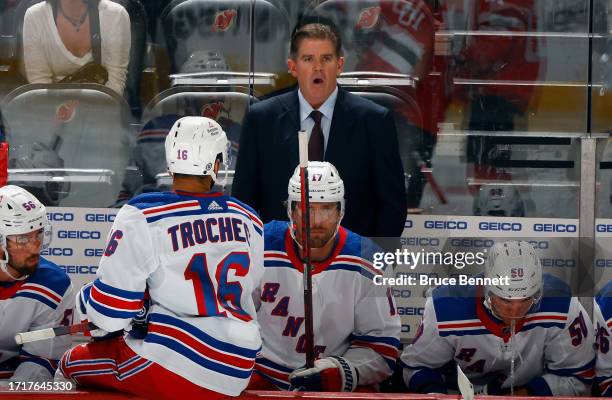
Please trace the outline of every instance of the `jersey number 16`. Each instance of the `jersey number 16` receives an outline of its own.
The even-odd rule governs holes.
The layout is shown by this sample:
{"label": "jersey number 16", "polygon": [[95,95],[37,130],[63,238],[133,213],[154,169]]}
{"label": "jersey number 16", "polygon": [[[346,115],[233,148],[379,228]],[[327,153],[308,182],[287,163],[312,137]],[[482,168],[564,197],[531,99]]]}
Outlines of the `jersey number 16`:
{"label": "jersey number 16", "polygon": [[[184,273],[185,279],[192,281],[194,289],[199,316],[216,316],[227,317],[228,312],[234,317],[243,321],[249,321],[253,318],[241,308],[240,302],[242,293],[242,285],[237,281],[227,282],[228,272],[232,269],[237,277],[244,277],[248,273],[250,264],[249,254],[245,252],[232,252],[219,262],[214,270],[214,276],[210,276],[213,271],[209,271],[207,260],[205,253],[198,253],[193,255]],[[216,281],[218,289],[216,291],[212,279]]]}

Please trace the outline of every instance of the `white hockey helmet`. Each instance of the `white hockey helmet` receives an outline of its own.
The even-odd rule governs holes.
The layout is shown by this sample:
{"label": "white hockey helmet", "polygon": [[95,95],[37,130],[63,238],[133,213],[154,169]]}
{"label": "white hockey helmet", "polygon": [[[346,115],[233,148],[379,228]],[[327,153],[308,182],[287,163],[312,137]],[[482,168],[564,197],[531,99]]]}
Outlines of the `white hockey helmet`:
{"label": "white hockey helmet", "polygon": [[[7,236],[27,234],[36,230],[43,229],[43,234],[42,249],[47,248],[51,241],[52,233],[52,229],[47,217],[45,206],[34,196],[31,193],[20,187],[12,185],[8,185],[0,188],[0,243],[3,249],[4,255],[4,259],[0,259],[0,269],[11,276],[6,267],[9,260],[9,255],[7,249]],[[12,278],[22,280],[27,278],[27,275],[19,278]]]}
{"label": "white hockey helmet", "polygon": [[215,182],[218,176],[214,171],[215,162],[218,156],[222,155],[222,162],[226,168],[229,163],[229,143],[225,133],[220,125],[214,120],[204,117],[183,117],[175,122],[165,141],[165,148],[167,168],[172,173],[201,176],[210,175]]}
{"label": "white hockey helmet", "polygon": [[525,206],[517,188],[503,185],[487,185],[480,188],[478,195],[474,202],[474,215],[494,216],[521,217],[525,217]]}
{"label": "white hockey helmet", "polygon": [[[330,202],[340,202],[342,215],[344,211],[344,185],[336,168],[330,162],[308,161],[309,200],[313,203]],[[300,168],[298,165],[289,181],[288,188],[288,202],[301,201],[301,185]]]}
{"label": "white hockey helmet", "polygon": [[541,262],[532,245],[524,241],[508,241],[495,243],[489,250],[485,274],[486,278],[503,278],[508,277],[509,285],[490,285],[486,287],[487,293],[492,293],[504,299],[512,300],[515,299],[524,299],[532,297],[535,303],[539,302],[542,294],[543,276]]}

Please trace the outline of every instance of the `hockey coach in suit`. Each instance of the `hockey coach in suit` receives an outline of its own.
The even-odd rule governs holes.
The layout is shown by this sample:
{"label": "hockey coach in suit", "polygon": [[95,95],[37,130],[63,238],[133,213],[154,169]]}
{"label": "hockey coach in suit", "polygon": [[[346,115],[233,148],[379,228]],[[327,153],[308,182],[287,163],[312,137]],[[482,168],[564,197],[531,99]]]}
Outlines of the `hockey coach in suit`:
{"label": "hockey coach in suit", "polygon": [[298,81],[298,89],[252,105],[244,120],[232,194],[258,211],[264,222],[276,219],[288,219],[283,202],[286,197],[286,184],[298,162],[298,131],[302,129],[309,132],[309,160],[328,161],[336,166],[344,180],[346,191],[346,212],[343,225],[362,236],[375,237],[398,237],[402,234],[407,211],[403,169],[400,157],[396,129],[391,111],[370,101],[350,93],[337,85],[337,78],[344,66],[340,38],[334,28],[320,23],[310,23],[296,29],[292,36],[288,63],[289,71]]}

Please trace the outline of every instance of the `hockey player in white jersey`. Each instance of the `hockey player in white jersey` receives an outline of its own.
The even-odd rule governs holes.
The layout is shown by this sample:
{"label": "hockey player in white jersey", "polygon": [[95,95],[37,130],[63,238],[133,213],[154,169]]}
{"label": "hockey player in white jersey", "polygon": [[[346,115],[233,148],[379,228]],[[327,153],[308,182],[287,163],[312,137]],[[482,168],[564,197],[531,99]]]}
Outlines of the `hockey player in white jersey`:
{"label": "hockey player in white jersey", "polygon": [[596,380],[602,396],[608,397],[612,397],[612,354],[610,347],[610,342],[612,339],[612,280],[606,284],[606,285],[595,298],[593,314],[597,355],[596,366]]}
{"label": "hockey player in white jersey", "polygon": [[251,208],[228,196],[211,190],[221,162],[228,163],[228,141],[222,129],[214,120],[202,117],[187,117],[177,120],[166,139],[165,146],[168,169],[173,178],[173,192],[143,194],[134,198],[120,210],[116,217],[94,282],[82,290],[77,298],[77,310],[87,319],[106,332],[126,330],[141,308],[147,291],[151,305],[147,315],[148,329],[143,338],[136,335],[96,341],[76,347],[65,354],[60,363],[61,373],[81,385],[114,389],[154,399],[199,398],[212,399],[239,395],[248,383],[261,343],[252,293],[258,285],[263,271],[263,224]]}
{"label": "hockey player in white jersey", "polygon": [[74,297],[70,277],[56,265],[40,256],[41,249],[47,247],[51,240],[52,230],[46,215],[45,206],[30,193],[19,187],[10,185],[0,188],[0,367],[0,379],[9,379],[16,381],[36,382],[53,379],[59,358],[70,346],[70,337],[59,337],[49,340],[17,345],[14,338],[16,333],[71,324],[74,304]]}
{"label": "hockey player in white jersey", "polygon": [[344,186],[336,168],[328,162],[308,162],[310,218],[313,300],[314,351],[316,358],[314,368],[305,369],[305,329],[302,252],[298,244],[301,239],[301,193],[299,167],[295,171],[288,185],[289,195],[287,207],[290,222],[273,221],[265,225],[264,275],[256,299],[258,303],[258,320],[261,326],[263,345],[249,389],[292,388],[313,391],[350,391],[379,383],[392,374],[397,358],[401,326],[392,295],[385,287],[373,285],[373,276],[384,273],[371,265],[371,254],[378,248],[370,241],[340,226],[344,210]]}
{"label": "hockey player in white jersey", "polygon": [[442,286],[435,289],[426,303],[423,319],[413,343],[404,349],[401,358],[404,379],[409,391],[422,393],[437,392],[445,393],[452,388],[448,377],[442,372],[446,364],[456,363],[482,394],[505,394],[541,396],[581,396],[589,394],[594,373],[593,331],[589,316],[576,298],[572,297],[568,286],[558,279],[542,272],[541,263],[533,247],[527,241],[495,243],[490,249],[485,272],[485,278],[509,277],[509,285],[479,287],[471,286]]}

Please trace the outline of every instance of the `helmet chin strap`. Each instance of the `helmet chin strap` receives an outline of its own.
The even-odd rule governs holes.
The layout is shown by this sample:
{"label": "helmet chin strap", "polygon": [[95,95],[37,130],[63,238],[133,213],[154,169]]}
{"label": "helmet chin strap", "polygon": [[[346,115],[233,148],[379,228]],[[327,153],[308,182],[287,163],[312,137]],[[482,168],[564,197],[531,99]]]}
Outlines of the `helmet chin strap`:
{"label": "helmet chin strap", "polygon": [[10,272],[8,268],[8,264],[9,256],[7,251],[3,248],[4,255],[4,259],[0,261],[0,270],[5,273],[12,279],[16,281],[21,281],[27,279],[29,275],[24,275],[20,277],[15,276]]}

